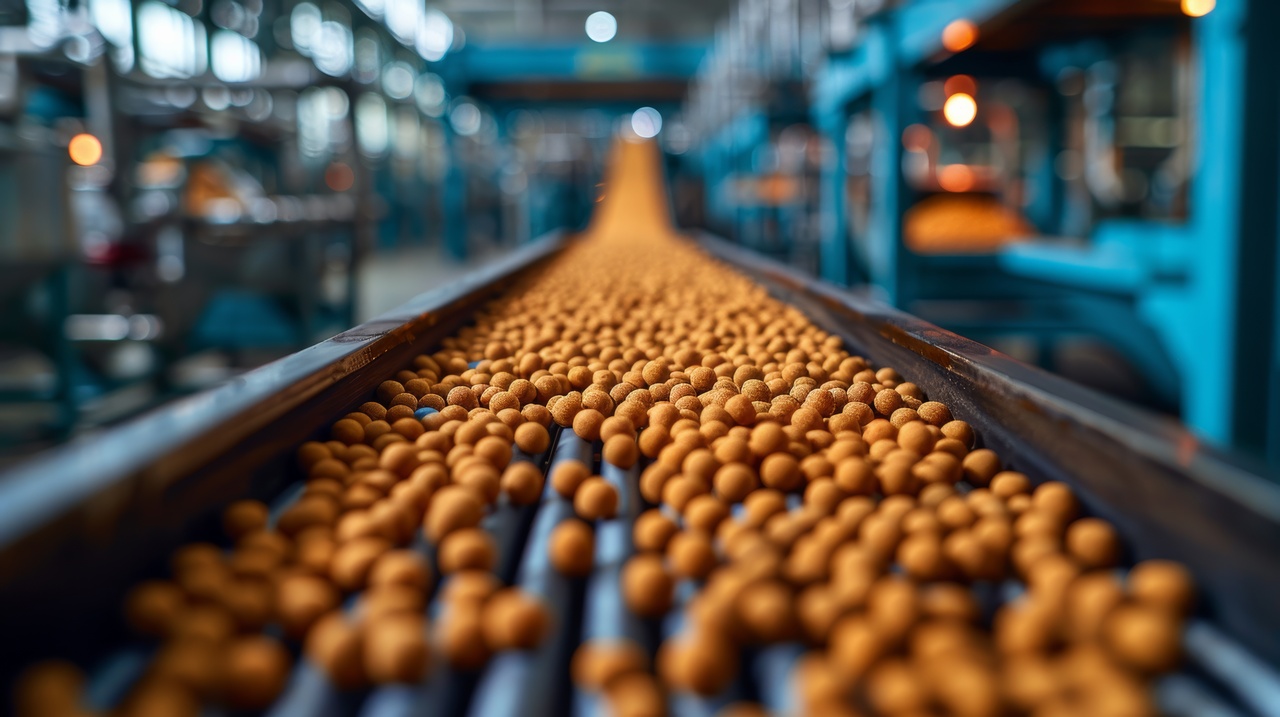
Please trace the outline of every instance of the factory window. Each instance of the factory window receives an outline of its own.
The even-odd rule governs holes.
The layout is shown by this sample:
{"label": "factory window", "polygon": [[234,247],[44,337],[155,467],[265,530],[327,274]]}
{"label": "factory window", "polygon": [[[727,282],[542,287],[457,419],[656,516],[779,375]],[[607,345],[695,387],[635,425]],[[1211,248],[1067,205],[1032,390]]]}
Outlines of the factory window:
{"label": "factory window", "polygon": [[300,95],[298,105],[299,148],[304,158],[315,161],[327,159],[335,150],[339,150],[347,138],[342,133],[342,123],[350,109],[348,96],[339,88],[310,88]]}
{"label": "factory window", "polygon": [[385,21],[387,27],[397,40],[403,43],[411,43],[415,40],[419,21],[423,11],[421,0],[387,0]]}
{"label": "factory window", "polygon": [[437,61],[443,58],[453,44],[454,36],[454,28],[452,23],[446,15],[438,10],[428,9],[418,20],[414,38],[414,46],[420,56],[429,61]]}
{"label": "factory window", "polygon": [[202,74],[207,68],[207,42],[205,28],[191,17],[180,11],[155,0],[148,0],[139,7],[137,20],[140,66],[146,74],[159,78],[187,78]]}
{"label": "factory window", "polygon": [[381,157],[387,152],[389,141],[389,132],[386,102],[379,94],[366,93],[358,100],[355,114],[357,138],[359,146],[363,153],[371,157]]}
{"label": "factory window", "polygon": [[128,47],[132,45],[133,39],[133,30],[132,9],[128,0],[91,0],[89,6],[91,18],[95,26],[104,39],[117,47]]}
{"label": "factory window", "polygon": [[320,24],[318,33],[312,49],[312,57],[317,68],[330,76],[344,76],[354,65],[354,40],[350,28],[338,21],[326,20]]}
{"label": "factory window", "polygon": [[384,0],[355,0],[355,3],[365,14],[374,19],[380,19],[384,16],[385,4]]}
{"label": "factory window", "polygon": [[297,5],[290,15],[290,38],[295,49],[300,53],[306,56],[310,55],[313,43],[318,37],[323,18],[319,8],[313,4],[306,1]]}
{"label": "factory window", "polygon": [[65,10],[60,0],[27,0],[26,5],[29,18],[27,33],[32,42],[39,47],[50,47],[61,37],[64,31],[64,14]]}
{"label": "factory window", "polygon": [[255,79],[262,73],[262,53],[254,42],[237,33],[227,30],[220,30],[215,32],[211,42],[211,64],[213,75],[224,82],[245,82]]}

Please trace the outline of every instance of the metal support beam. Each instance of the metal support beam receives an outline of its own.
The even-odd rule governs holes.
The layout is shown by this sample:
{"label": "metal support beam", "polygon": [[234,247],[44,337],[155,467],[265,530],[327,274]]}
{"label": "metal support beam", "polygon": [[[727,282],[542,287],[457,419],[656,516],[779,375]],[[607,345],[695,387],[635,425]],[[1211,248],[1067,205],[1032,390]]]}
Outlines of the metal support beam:
{"label": "metal support beam", "polygon": [[[1193,235],[1202,239],[1184,306],[1166,307],[1165,326],[1169,327],[1188,388],[1184,419],[1203,435],[1226,446],[1253,430],[1246,427],[1249,405],[1264,400],[1258,375],[1237,374],[1252,361],[1241,354],[1261,350],[1270,341],[1256,332],[1268,329],[1254,324],[1243,310],[1273,300],[1274,274],[1260,281],[1256,271],[1247,269],[1251,261],[1263,261],[1274,254],[1275,233],[1268,237],[1248,235],[1261,220],[1247,204],[1256,199],[1244,169],[1266,150],[1246,143],[1262,135],[1258,124],[1266,119],[1244,120],[1254,136],[1246,135],[1240,122],[1252,113],[1274,106],[1274,87],[1251,84],[1275,68],[1250,68],[1246,41],[1259,39],[1249,26],[1266,27],[1266,23],[1254,23],[1247,13],[1268,3],[1249,0],[1221,0],[1213,12],[1193,23],[1193,35],[1201,69],[1201,90],[1197,122],[1201,139],[1199,167],[1191,188]],[[1204,386],[1192,387],[1197,375],[1231,382],[1227,390],[1204,390]],[[1186,311],[1178,322],[1166,314],[1170,309]],[[1270,130],[1274,147],[1274,113]],[[1267,272],[1274,268],[1274,259],[1266,264]],[[1276,171],[1273,155],[1268,172]],[[1275,191],[1265,198],[1273,204]]]}
{"label": "metal support beam", "polygon": [[[1280,236],[1276,201],[1280,193],[1280,128],[1280,65],[1274,41],[1274,29],[1280,26],[1280,6],[1272,0],[1247,0],[1248,21],[1240,29],[1244,38],[1243,106],[1248,110],[1241,113],[1241,192],[1238,200],[1240,249],[1236,267],[1238,279],[1235,283],[1236,351],[1232,368],[1233,443],[1251,452],[1266,453],[1273,464],[1280,465],[1280,402],[1280,372],[1276,364],[1280,294],[1277,240]],[[1264,381],[1266,392],[1260,395],[1257,382]]]}
{"label": "metal support beam", "polygon": [[[907,299],[904,284],[902,229],[903,216],[907,208],[907,188],[903,172],[901,133],[907,122],[908,87],[915,86],[915,73],[900,65],[896,55],[888,57],[889,69],[884,78],[876,87],[871,102],[880,132],[874,149],[872,174],[877,180],[875,187],[880,196],[873,198],[870,223],[869,262],[872,283],[883,291],[883,298],[892,305],[899,306]],[[890,13],[885,19],[885,34],[888,40],[883,50],[891,53],[900,31],[900,18]]]}
{"label": "metal support beam", "polygon": [[706,52],[706,44],[693,42],[641,43],[612,42],[604,45],[510,43],[470,44],[457,56],[458,74],[470,82],[498,82],[537,79],[592,80],[688,79],[694,75]]}

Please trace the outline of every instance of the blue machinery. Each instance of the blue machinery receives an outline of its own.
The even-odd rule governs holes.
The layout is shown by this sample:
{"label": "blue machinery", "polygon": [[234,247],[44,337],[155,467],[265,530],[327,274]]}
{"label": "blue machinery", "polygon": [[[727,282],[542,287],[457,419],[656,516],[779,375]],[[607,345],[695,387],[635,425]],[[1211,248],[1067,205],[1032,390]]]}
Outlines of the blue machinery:
{"label": "blue machinery", "polygon": [[[539,133],[530,140],[511,131],[521,112],[534,109],[549,117],[595,113],[597,148],[585,154],[601,165],[615,115],[634,110],[633,94],[671,114],[705,49],[700,43],[582,45],[570,43],[451,44],[441,53],[441,14],[420,1],[400,4],[425,15],[410,37],[397,32],[359,2],[290,0],[252,4],[252,12],[227,15],[197,2],[160,4],[146,0],[107,0],[86,4],[20,0],[0,5],[0,211],[0,256],[8,277],[52,276],[50,286],[76,286],[77,294],[57,290],[33,318],[13,311],[0,326],[5,339],[32,347],[52,360],[58,386],[0,393],[0,401],[56,402],[58,434],[75,427],[88,399],[125,386],[104,380],[66,339],[68,314],[97,323],[82,348],[109,357],[134,345],[133,332],[101,340],[103,322],[124,321],[141,312],[162,322],[145,338],[156,357],[138,377],[159,392],[181,390],[167,383],[170,363],[208,347],[236,354],[305,345],[354,322],[355,266],[365,252],[406,242],[438,241],[450,255],[464,257],[477,239],[530,237],[585,221],[600,182],[588,161],[538,157]],[[81,173],[94,179],[88,221],[69,221],[60,244],[50,218],[79,217],[70,210],[44,211]],[[101,162],[83,172],[66,161],[70,127],[100,137]],[[57,164],[57,171],[26,173],[12,159],[30,154],[24,144],[35,144]],[[204,29],[175,46],[154,33],[156,12],[166,21]],[[59,253],[55,271],[18,265],[30,246]],[[303,266],[295,286],[271,265]],[[560,91],[546,97],[511,91],[525,85]],[[555,127],[561,138],[575,134],[571,123]],[[6,296],[18,307],[22,293],[12,286]],[[86,237],[105,249],[90,257]],[[34,142],[29,124],[45,128]],[[203,190],[189,193],[198,172]],[[219,42],[186,42],[208,34]],[[591,93],[614,85],[611,96]]]}
{"label": "blue machinery", "polygon": [[[1062,3],[1049,0],[904,0],[859,16],[857,38],[846,51],[829,51],[809,74],[809,120],[826,140],[816,197],[820,276],[841,285],[869,280],[889,302],[960,333],[985,341],[1007,332],[1042,337],[1093,335],[1119,350],[1169,408],[1176,408],[1199,436],[1280,461],[1280,383],[1276,382],[1277,298],[1277,70],[1270,35],[1280,9],[1266,0],[1220,0],[1190,5],[1212,10],[1200,18],[1185,18],[1177,0]],[[1168,27],[1185,68],[1190,162],[1183,211],[1071,221],[1072,204],[1052,164],[1067,128],[1064,108],[1050,104],[1042,130],[1049,145],[1024,154],[1024,182],[1041,192],[1022,206],[1042,236],[1073,236],[1072,240],[1037,238],[979,255],[918,254],[903,242],[903,216],[920,195],[904,175],[904,131],[929,119],[915,98],[927,81],[962,72],[984,81],[1011,77],[1050,88],[1065,68],[1101,58],[1115,42],[1158,26]],[[778,118],[764,103],[751,104],[698,146],[696,165],[706,180],[712,223],[748,237],[759,214],[724,201],[726,183],[754,170],[758,146],[769,142]],[[862,232],[850,227],[847,160],[850,122],[861,115],[877,124],[870,155],[871,194]],[[980,39],[974,48],[952,54],[942,47],[944,30],[960,19],[972,23]],[[983,45],[987,37],[1004,38],[995,52]]]}
{"label": "blue machinery", "polygon": [[[1182,15],[1178,0],[797,0],[774,2],[743,1],[737,15],[751,12],[768,45],[747,44],[727,53],[721,41],[706,59],[702,44],[470,44],[436,62],[410,57],[409,72],[438,79],[442,90],[433,108],[412,107],[419,97],[384,100],[384,107],[413,114],[433,143],[355,163],[357,193],[388,198],[375,235],[382,245],[399,237],[438,234],[451,254],[464,255],[476,230],[467,221],[480,214],[495,218],[494,236],[530,237],[587,215],[580,173],[549,179],[533,162],[528,176],[518,212],[494,211],[492,196],[521,139],[511,136],[512,115],[533,107],[545,113],[599,110],[603,118],[634,109],[640,96],[671,119],[678,95],[654,84],[682,82],[724,55],[745,68],[715,78],[746,91],[727,94],[711,127],[695,134],[690,153],[677,163],[696,168],[703,178],[707,223],[757,249],[806,259],[825,279],[844,285],[868,282],[893,304],[978,340],[993,342],[1008,334],[1031,336],[1048,348],[1062,337],[1099,337],[1125,356],[1164,407],[1177,411],[1201,436],[1280,460],[1280,418],[1270,409],[1280,398],[1276,372],[1277,310],[1277,68],[1266,52],[1280,9],[1263,0],[1187,0],[1212,11],[1193,20]],[[974,76],[985,86],[1010,78],[1050,96],[1029,133],[1041,139],[1019,156],[1024,211],[1038,238],[985,253],[924,255],[904,244],[904,215],[931,191],[914,184],[904,164],[911,158],[901,139],[911,126],[937,122],[937,113],[917,102],[921,87],[959,73]],[[1085,211],[1055,165],[1075,120],[1051,90],[1065,71],[1105,61],[1127,37],[1152,30],[1172,38],[1166,64],[1185,68],[1181,144],[1189,171],[1172,207],[1112,213]],[[779,136],[802,123],[826,148],[812,153],[784,203],[742,202],[742,178],[777,173]],[[481,149],[456,130],[450,111],[473,96],[496,128],[496,141]],[[960,53],[943,49],[942,34],[957,19],[974,23],[980,41]],[[355,12],[357,35],[379,38],[387,60],[407,56]],[[379,85],[359,75],[324,80],[357,93],[377,94]],[[852,126],[873,126],[864,157],[850,153]],[[396,169],[421,154],[437,163],[431,172]],[[844,43],[808,39],[846,29]],[[862,199],[849,190],[855,174],[863,181]],[[281,18],[299,3],[282,3],[271,13]],[[1085,172],[1106,162],[1087,155]],[[511,93],[516,86],[540,88],[531,94]]]}

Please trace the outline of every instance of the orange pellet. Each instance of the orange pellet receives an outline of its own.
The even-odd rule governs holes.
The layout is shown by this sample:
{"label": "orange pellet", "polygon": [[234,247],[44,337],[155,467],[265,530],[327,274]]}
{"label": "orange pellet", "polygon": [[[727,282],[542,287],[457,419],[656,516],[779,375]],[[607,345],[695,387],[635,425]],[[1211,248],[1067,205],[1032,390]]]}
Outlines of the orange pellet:
{"label": "orange pellet", "polygon": [[618,494],[616,488],[607,481],[599,477],[590,477],[583,481],[574,495],[573,501],[574,509],[578,516],[591,521],[609,519],[616,515],[618,508]]}
{"label": "orange pellet", "polygon": [[502,474],[499,485],[501,491],[513,505],[530,505],[535,503],[541,498],[544,487],[544,479],[542,473],[536,465],[523,461],[517,461],[510,464]]}
{"label": "orange pellet", "polygon": [[605,441],[602,451],[602,457],[605,462],[623,469],[628,469],[634,466],[639,458],[639,449],[634,438],[627,434],[621,434],[610,437]]}
{"label": "orange pellet", "polygon": [[538,422],[526,422],[516,427],[514,435],[515,443],[521,450],[530,455],[537,455],[546,451],[550,444],[550,437],[546,428]]}
{"label": "orange pellet", "polygon": [[557,463],[551,472],[550,478],[553,489],[562,497],[569,500],[573,499],[582,483],[588,479],[591,475],[590,469],[584,464],[574,459]]}
{"label": "orange pellet", "polygon": [[594,535],[589,525],[581,520],[569,519],[558,524],[551,535],[549,546],[549,558],[553,567],[562,574],[573,577],[583,577],[591,572],[594,558]]}
{"label": "orange pellet", "polygon": [[[436,658],[458,673],[479,671],[496,653],[532,649],[577,633],[576,622],[553,624],[546,605],[498,580],[498,536],[481,526],[490,511],[523,524],[541,501],[546,481],[576,515],[555,527],[548,548],[550,566],[578,580],[593,573],[597,539],[623,526],[616,518],[623,488],[591,473],[595,465],[639,474],[625,480],[644,499],[630,536],[634,553],[621,567],[620,586],[626,609],[649,622],[663,618],[673,607],[680,580],[685,629],[658,647],[656,665],[633,643],[587,643],[579,649],[570,670],[580,688],[600,693],[600,708],[620,717],[660,717],[669,695],[719,696],[745,666],[742,652],[777,643],[804,643],[793,690],[797,714],[1154,714],[1150,685],[1178,664],[1183,623],[1194,607],[1194,583],[1184,567],[1159,560],[1118,572],[1127,549],[1112,525],[1091,516],[1069,486],[1011,470],[956,406],[929,398],[919,379],[853,354],[840,339],[696,246],[651,223],[651,202],[627,198],[635,172],[610,173],[598,217],[583,239],[571,242],[535,270],[511,276],[506,293],[479,297],[466,324],[400,364],[379,369],[378,386],[317,418],[324,441],[308,441],[294,455],[306,481],[303,494],[272,521],[265,504],[231,495],[222,516],[226,544],[185,545],[173,555],[171,575],[141,584],[126,599],[124,615],[135,632],[161,641],[143,679],[117,710],[123,715],[195,715],[208,710],[263,712],[286,684],[290,655],[263,630],[301,642],[308,662],[324,672],[337,690],[356,692],[374,684],[421,685]],[[48,667],[18,691],[46,701],[31,711],[20,698],[18,714],[78,714],[83,680],[74,669]],[[560,461],[544,480],[545,457],[558,440],[586,441],[584,462]],[[441,578],[429,624],[426,605],[435,590],[436,575],[413,537],[418,529],[432,546]],[[1027,590],[1002,604],[987,586],[1020,579]],[[763,714],[752,704],[734,704],[724,714]],[[360,591],[350,615],[341,608],[345,595]],[[928,383],[934,399],[956,389]]]}

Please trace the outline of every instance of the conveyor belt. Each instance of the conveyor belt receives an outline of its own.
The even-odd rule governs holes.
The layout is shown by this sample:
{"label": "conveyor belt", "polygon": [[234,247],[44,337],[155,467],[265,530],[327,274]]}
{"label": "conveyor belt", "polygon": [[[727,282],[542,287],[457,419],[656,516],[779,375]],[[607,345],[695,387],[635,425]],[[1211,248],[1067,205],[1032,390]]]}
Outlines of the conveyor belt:
{"label": "conveyor belt", "polygon": [[[298,493],[293,449],[305,440],[323,438],[329,426],[414,356],[435,346],[520,273],[534,271],[568,241],[558,234],[529,245],[502,262],[413,300],[404,307],[207,393],[174,404],[118,429],[79,441],[0,476],[0,613],[7,640],[0,656],[5,676],[34,658],[63,655],[90,667],[93,698],[102,709],[114,705],[145,663],[147,648],[126,638],[115,615],[126,587],[161,570],[165,556],[181,542],[215,536],[218,511],[233,500],[253,496],[282,506]],[[705,235],[701,246],[797,307],[878,365],[893,365],[971,424],[1013,466],[1038,480],[1063,480],[1076,488],[1090,511],[1116,523],[1134,559],[1165,557],[1185,562],[1196,576],[1204,603],[1185,640],[1191,663],[1159,688],[1163,706],[1174,714],[1233,713],[1280,714],[1280,602],[1280,491],[1172,424],[1067,383],[894,310],[813,281]],[[560,630],[536,651],[499,654],[478,676],[463,676],[439,668],[420,686],[380,687],[358,695],[340,694],[304,659],[272,715],[543,714],[603,714],[598,700],[568,684],[566,665],[578,642],[593,637],[629,637],[652,650],[660,639],[683,629],[679,612],[661,624],[634,618],[620,604],[617,574],[630,549],[630,526],[642,505],[631,472],[600,464],[598,449],[561,430],[546,456],[516,456],[544,464],[575,457],[594,466],[622,492],[619,516],[598,526],[594,573],[584,580],[565,578],[549,568],[546,545],[551,529],[573,509],[548,486],[540,504],[526,508],[503,507],[487,519],[501,545],[499,576],[548,601]],[[675,714],[713,714],[731,698],[747,696],[781,712],[794,706],[787,678],[801,650],[784,645],[745,652],[738,680],[726,695],[707,699],[681,695],[671,704]],[[665,230],[660,221],[637,223],[633,217],[664,214],[655,192],[640,192],[640,210],[623,214],[607,201],[592,230],[642,235]],[[639,172],[626,182],[650,182]],[[631,191],[619,181],[610,193]]]}

